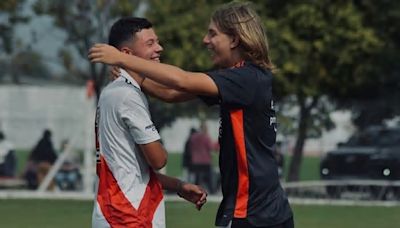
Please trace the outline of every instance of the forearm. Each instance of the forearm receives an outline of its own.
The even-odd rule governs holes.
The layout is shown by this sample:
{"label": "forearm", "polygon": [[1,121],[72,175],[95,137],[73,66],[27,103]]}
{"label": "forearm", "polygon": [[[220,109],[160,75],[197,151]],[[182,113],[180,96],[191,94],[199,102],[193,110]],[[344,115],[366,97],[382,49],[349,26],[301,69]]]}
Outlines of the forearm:
{"label": "forearm", "polygon": [[206,199],[207,195],[206,191],[199,186],[184,182],[179,180],[179,179],[171,177],[161,174],[157,173],[157,176],[163,188],[164,189],[175,192],[182,198],[186,200],[195,204],[197,209],[200,210],[204,203],[206,203]]}
{"label": "forearm", "polygon": [[120,59],[119,64],[122,68],[126,68],[135,72],[136,72],[149,78],[168,87],[179,90],[183,90],[183,86],[185,82],[187,76],[183,70],[177,67],[170,65],[158,63],[140,58],[132,55],[128,55],[123,53],[120,54],[124,55]]}
{"label": "forearm", "polygon": [[184,182],[176,178],[168,176],[158,173],[156,173],[159,180],[161,184],[163,189],[175,192],[177,192],[182,190],[182,186],[184,183]]}
{"label": "forearm", "polygon": [[166,102],[174,103],[187,101],[192,100],[196,98],[194,95],[169,88],[158,83],[148,78],[146,78],[143,82],[141,86],[142,90],[144,91],[151,96],[159,99]]}

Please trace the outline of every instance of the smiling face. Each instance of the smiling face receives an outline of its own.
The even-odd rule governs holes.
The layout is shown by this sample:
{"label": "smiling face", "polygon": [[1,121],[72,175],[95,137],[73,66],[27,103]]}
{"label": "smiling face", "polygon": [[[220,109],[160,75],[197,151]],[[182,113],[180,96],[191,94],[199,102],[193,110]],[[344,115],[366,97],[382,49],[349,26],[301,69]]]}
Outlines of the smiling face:
{"label": "smiling face", "polygon": [[233,53],[234,49],[237,45],[233,38],[222,32],[218,28],[215,23],[211,21],[209,25],[207,33],[203,39],[203,42],[206,46],[209,51],[210,51],[213,64],[220,67],[230,67],[234,65],[236,60],[232,58],[234,57]]}
{"label": "smiling face", "polygon": [[[160,57],[161,53],[163,50],[162,46],[159,44],[159,40],[157,36],[152,28],[148,28],[150,29],[143,29],[135,34],[133,41],[129,47],[131,54],[135,55],[142,58],[153,61],[160,62]],[[125,52],[129,51],[125,49]],[[124,48],[121,49],[124,51]]]}

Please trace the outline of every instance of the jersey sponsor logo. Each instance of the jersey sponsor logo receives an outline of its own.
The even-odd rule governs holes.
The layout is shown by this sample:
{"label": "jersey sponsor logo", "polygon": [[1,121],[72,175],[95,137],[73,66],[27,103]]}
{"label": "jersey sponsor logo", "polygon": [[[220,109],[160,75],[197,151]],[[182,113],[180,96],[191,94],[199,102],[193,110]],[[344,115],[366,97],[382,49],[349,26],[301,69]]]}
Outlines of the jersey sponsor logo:
{"label": "jersey sponsor logo", "polygon": [[[269,126],[274,128],[274,131],[277,132],[277,118],[274,116],[270,117],[269,118]],[[270,108],[273,112],[274,108],[274,104],[273,100],[272,101],[271,99]]]}
{"label": "jersey sponsor logo", "polygon": [[125,79],[125,83],[130,84],[128,85],[132,85],[132,84],[126,77]]}
{"label": "jersey sponsor logo", "polygon": [[268,118],[270,119],[269,123],[270,127],[273,127],[275,132],[277,132],[277,126],[276,128],[277,122],[277,121],[276,117],[272,117]]}
{"label": "jersey sponsor logo", "polygon": [[156,128],[154,124],[152,124],[147,126],[146,125],[145,130],[157,131],[156,130]]}

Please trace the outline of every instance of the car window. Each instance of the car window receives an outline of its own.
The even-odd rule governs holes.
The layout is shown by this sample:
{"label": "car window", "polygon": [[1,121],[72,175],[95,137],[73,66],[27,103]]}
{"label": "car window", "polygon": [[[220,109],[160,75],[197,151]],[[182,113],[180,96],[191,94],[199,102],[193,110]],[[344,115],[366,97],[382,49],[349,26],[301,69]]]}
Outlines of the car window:
{"label": "car window", "polygon": [[400,145],[400,130],[382,130],[379,135],[378,137],[379,143],[379,145],[383,146],[387,146]]}
{"label": "car window", "polygon": [[371,146],[378,145],[377,138],[378,132],[376,131],[368,130],[368,131],[357,133],[350,138],[346,144],[348,146]]}
{"label": "car window", "polygon": [[399,145],[400,147],[400,129],[385,129],[379,128],[381,129],[372,128],[372,129],[365,130],[367,131],[357,133],[352,136],[345,145],[348,146],[388,146]]}

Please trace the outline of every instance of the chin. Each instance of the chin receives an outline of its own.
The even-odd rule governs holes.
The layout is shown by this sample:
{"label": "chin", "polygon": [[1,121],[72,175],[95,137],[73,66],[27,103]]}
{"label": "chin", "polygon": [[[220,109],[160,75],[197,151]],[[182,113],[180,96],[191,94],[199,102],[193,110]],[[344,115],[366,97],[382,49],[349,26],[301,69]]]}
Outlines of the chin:
{"label": "chin", "polygon": [[213,62],[214,67],[219,68],[227,68],[231,66],[227,66],[227,65],[220,62],[214,61]]}
{"label": "chin", "polygon": [[222,62],[218,61],[218,59],[212,59],[212,62],[215,67],[221,67],[221,63]]}

